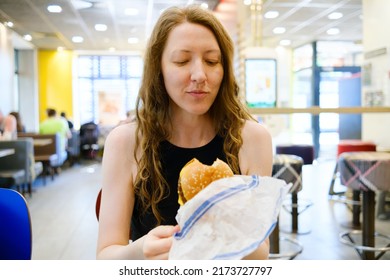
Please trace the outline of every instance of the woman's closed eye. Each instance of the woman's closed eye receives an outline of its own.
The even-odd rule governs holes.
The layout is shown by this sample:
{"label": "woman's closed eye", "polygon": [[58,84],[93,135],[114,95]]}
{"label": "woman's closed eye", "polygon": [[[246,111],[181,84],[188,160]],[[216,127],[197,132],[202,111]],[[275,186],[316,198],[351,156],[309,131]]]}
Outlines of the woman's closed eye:
{"label": "woman's closed eye", "polygon": [[211,66],[215,66],[215,65],[219,64],[219,60],[206,60],[206,63]]}
{"label": "woman's closed eye", "polygon": [[179,66],[182,66],[188,63],[190,61],[186,60],[182,60],[184,61],[174,61],[173,63]]}

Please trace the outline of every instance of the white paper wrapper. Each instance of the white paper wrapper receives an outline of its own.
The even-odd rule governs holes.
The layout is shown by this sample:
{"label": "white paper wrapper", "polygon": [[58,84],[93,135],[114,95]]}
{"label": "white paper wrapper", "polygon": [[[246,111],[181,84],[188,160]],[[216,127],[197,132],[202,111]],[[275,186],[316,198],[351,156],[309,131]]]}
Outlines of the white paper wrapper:
{"label": "white paper wrapper", "polygon": [[190,259],[194,260],[229,259],[240,259],[252,252],[270,235],[276,223],[283,200],[291,185],[286,185],[285,181],[270,177],[244,176],[240,175],[215,181],[204,189],[179,209],[176,219],[182,230],[175,235],[168,259]]}

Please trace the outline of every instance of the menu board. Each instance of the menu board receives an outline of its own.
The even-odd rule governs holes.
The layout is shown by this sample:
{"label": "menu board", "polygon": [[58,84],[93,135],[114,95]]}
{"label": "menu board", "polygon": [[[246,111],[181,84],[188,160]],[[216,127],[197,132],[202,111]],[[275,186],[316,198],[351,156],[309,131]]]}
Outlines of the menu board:
{"label": "menu board", "polygon": [[277,89],[277,64],[276,59],[252,58],[254,59],[245,59],[245,82],[246,100],[247,106],[252,108],[271,107],[276,107]]}

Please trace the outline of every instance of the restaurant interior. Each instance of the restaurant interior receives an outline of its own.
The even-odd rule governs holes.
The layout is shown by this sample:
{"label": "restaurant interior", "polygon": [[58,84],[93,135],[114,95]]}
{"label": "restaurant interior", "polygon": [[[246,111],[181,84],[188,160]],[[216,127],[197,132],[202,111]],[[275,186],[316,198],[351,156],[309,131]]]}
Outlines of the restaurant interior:
{"label": "restaurant interior", "polygon": [[[200,4],[213,11],[229,32],[235,47],[234,64],[241,98],[254,118],[267,127],[272,136],[274,159],[272,176],[293,185],[284,201],[270,237],[270,259],[303,260],[390,260],[390,96],[390,35],[385,27],[390,25],[390,2],[386,0],[212,0],[204,1],[174,0],[97,1],[93,0],[0,0],[0,115],[18,111],[24,127],[13,140],[0,137],[0,228],[13,228],[11,233],[0,233],[1,259],[62,260],[94,260],[96,255],[101,168],[105,139],[112,129],[133,116],[143,68],[143,52],[152,27],[162,10],[173,5]],[[61,161],[59,134],[40,134],[39,129],[49,107],[63,113],[72,124],[71,135],[67,143],[67,158]],[[24,221],[17,222],[8,208],[15,208]]]}

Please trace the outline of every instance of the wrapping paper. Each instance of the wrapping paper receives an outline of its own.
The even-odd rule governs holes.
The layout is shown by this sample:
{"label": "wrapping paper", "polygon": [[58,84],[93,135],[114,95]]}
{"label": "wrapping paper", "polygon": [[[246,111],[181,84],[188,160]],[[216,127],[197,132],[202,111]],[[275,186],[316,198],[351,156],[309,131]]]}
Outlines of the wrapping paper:
{"label": "wrapping paper", "polygon": [[276,224],[282,202],[291,187],[282,180],[270,177],[250,176],[237,176],[221,179],[213,182],[180,208],[176,217],[181,230],[174,235],[173,243],[169,255],[169,259],[183,259],[201,260],[224,259],[228,260],[241,259],[255,250],[271,233]]}

